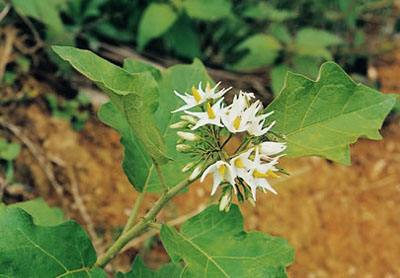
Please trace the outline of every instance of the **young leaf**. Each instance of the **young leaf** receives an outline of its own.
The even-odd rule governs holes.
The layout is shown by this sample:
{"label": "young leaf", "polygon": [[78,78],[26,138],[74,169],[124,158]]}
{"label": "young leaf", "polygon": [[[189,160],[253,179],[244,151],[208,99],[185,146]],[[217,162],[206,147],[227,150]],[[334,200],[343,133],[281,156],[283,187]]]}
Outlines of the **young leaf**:
{"label": "young leaf", "polygon": [[19,208],[10,208],[0,207],[0,277],[65,277],[69,276],[80,277],[105,277],[104,271],[97,269],[91,269],[96,261],[96,256],[95,251],[89,239],[81,227],[76,223],[71,220],[57,226],[47,227],[38,226],[34,224],[31,216],[23,210]]}
{"label": "young leaf", "polygon": [[[179,170],[191,159],[186,155],[176,151],[176,142],[178,138],[176,134],[176,130],[170,129],[169,125],[180,120],[178,113],[173,114],[171,111],[175,110],[182,104],[179,98],[174,95],[174,90],[181,92],[189,92],[191,87],[201,82],[205,85],[207,81],[212,82],[200,60],[195,60],[193,64],[189,65],[177,65],[161,72],[161,78],[159,82],[160,94],[160,103],[158,108],[154,115],[159,129],[166,145],[167,156],[173,160],[161,166],[167,186],[170,187],[183,180],[188,176]],[[149,191],[158,191],[161,189],[157,175],[150,157],[146,153],[141,145],[137,143],[136,134],[132,133],[126,120],[111,103],[102,106],[99,112],[99,118],[108,125],[116,129],[122,136],[121,141],[125,148],[125,154],[123,164],[124,171],[130,181],[138,191],[142,191],[144,186],[147,185]]]}
{"label": "young leaf", "polygon": [[47,203],[41,198],[38,198],[33,200],[22,202],[17,203],[7,206],[10,208],[20,208],[22,209],[32,216],[35,225],[46,226],[55,226],[65,222],[64,215],[61,209],[49,207]]}
{"label": "young leaf", "polygon": [[272,64],[275,60],[281,47],[280,43],[273,37],[269,35],[261,34],[257,34],[248,38],[236,47],[236,51],[248,50],[248,52],[243,58],[233,65],[234,70],[251,70],[255,69]]}
{"label": "young leaf", "polygon": [[215,21],[228,16],[231,15],[232,3],[228,0],[186,0],[181,3],[189,16],[196,19],[207,21]]}
{"label": "young leaf", "polygon": [[13,160],[19,155],[21,148],[20,144],[16,143],[12,143],[6,142],[8,141],[3,138],[0,138],[0,160],[4,160],[11,161]]}
{"label": "young leaf", "polygon": [[293,261],[294,255],[293,248],[283,239],[267,235],[260,232],[251,232],[247,233],[243,231],[243,219],[237,206],[232,206],[228,213],[221,213],[216,206],[211,206],[182,225],[180,232],[164,224],[161,230],[161,240],[173,262],[177,263],[182,259],[186,264],[184,273],[180,277],[285,277],[285,268]]}
{"label": "young leaf", "polygon": [[158,102],[158,89],[157,84],[150,73],[142,73],[132,74],[121,68],[101,58],[92,52],[71,47],[54,46],[53,49],[60,57],[67,61],[76,69],[95,83],[108,94],[113,104],[126,120],[137,141],[150,156],[154,160],[161,164],[168,161],[165,151],[165,146],[159,130],[157,129],[154,115]]}
{"label": "young leaf", "polygon": [[168,277],[172,278],[177,277],[181,277],[181,275],[184,271],[180,265],[171,263],[163,266],[158,270],[154,271],[146,267],[141,257],[136,256],[130,272],[124,273],[117,273],[117,278],[161,278]]}
{"label": "young leaf", "polygon": [[177,16],[174,11],[170,6],[166,4],[156,3],[151,3],[145,10],[140,22],[138,33],[138,47],[141,51],[146,46],[149,41],[155,38],[159,37],[163,34],[173,25],[177,18]]}
{"label": "young leaf", "polygon": [[294,157],[316,155],[344,164],[350,164],[350,154],[349,145],[355,142],[360,137],[366,137],[370,139],[377,140],[381,138],[379,130],[386,116],[394,106],[395,100],[393,96],[383,94],[361,84],[357,84],[336,64],[332,62],[326,62],[321,66],[318,79],[314,81],[298,74],[288,73],[285,83],[285,86],[277,98],[267,107],[267,111],[275,111],[271,117],[277,121],[272,131],[284,135],[288,146],[287,155]]}

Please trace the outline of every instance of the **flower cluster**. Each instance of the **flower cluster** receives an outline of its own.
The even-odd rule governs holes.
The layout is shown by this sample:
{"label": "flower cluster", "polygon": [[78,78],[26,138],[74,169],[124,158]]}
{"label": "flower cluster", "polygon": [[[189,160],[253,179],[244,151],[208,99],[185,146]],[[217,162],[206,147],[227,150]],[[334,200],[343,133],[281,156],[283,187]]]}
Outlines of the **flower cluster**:
{"label": "flower cluster", "polygon": [[[276,122],[267,124],[268,117],[273,113],[265,113],[261,102],[255,99],[254,94],[241,91],[235,95],[231,104],[227,105],[225,101],[225,94],[232,88],[218,89],[220,82],[212,88],[208,82],[204,90],[200,82],[197,88],[193,86],[190,94],[181,94],[175,91],[175,94],[186,103],[172,113],[184,111],[179,122],[172,124],[171,128],[187,129],[184,131],[178,131],[177,135],[181,138],[176,146],[178,151],[192,154],[200,158],[198,162],[192,162],[186,165],[182,170],[187,171],[194,169],[190,177],[192,180],[200,175],[206,163],[212,163],[205,170],[199,179],[202,183],[207,175],[212,174],[213,178],[213,183],[211,195],[215,194],[218,188],[222,186],[222,194],[220,200],[220,210],[228,210],[232,200],[232,193],[236,195],[239,201],[247,200],[253,203],[256,199],[257,188],[277,194],[268,181],[269,178],[276,178],[281,170],[277,165],[278,161],[286,147],[284,143],[270,141],[267,134]],[[235,133],[243,133],[242,142],[232,154],[224,148]]]}

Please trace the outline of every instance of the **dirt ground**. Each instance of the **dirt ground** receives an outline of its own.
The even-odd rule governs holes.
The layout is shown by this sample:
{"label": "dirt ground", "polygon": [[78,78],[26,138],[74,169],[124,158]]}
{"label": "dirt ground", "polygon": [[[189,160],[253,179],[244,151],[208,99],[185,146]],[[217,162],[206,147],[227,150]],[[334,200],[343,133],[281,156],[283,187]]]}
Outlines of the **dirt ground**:
{"label": "dirt ground", "polygon": [[[296,261],[289,269],[289,276],[297,277],[400,277],[400,205],[400,120],[393,118],[382,131],[384,139],[380,141],[361,140],[352,147],[352,166],[346,167],[334,164],[319,158],[287,159],[282,162],[291,175],[275,181],[274,186],[280,195],[260,194],[255,208],[248,205],[242,207],[247,229],[255,229],[286,238],[296,248]],[[68,122],[50,116],[43,103],[31,103],[12,112],[13,123],[50,162],[55,173],[55,181],[65,187],[66,210],[68,215],[87,226],[88,222],[79,210],[83,203],[89,217],[89,225],[93,226],[98,236],[109,242],[120,230],[135,199],[136,194],[124,175],[120,166],[122,155],[118,134],[105,126],[92,117],[82,132],[74,132]],[[52,204],[62,206],[60,199],[49,179],[29,149],[25,147],[16,164],[17,176],[22,183],[28,184],[31,195],[44,197]],[[185,196],[178,196],[160,217],[165,220],[175,219],[180,215],[188,215],[209,201],[210,185],[195,184]],[[136,242],[114,261],[116,269],[127,269],[134,255],[140,251],[150,266],[155,267],[167,259],[157,240],[144,240]],[[394,60],[378,64],[378,76],[385,92],[400,92],[400,51]],[[82,203],[77,202],[71,192],[71,177],[66,169],[72,169]],[[144,210],[150,207],[156,196],[147,196]],[[156,246],[151,251],[149,246]]]}

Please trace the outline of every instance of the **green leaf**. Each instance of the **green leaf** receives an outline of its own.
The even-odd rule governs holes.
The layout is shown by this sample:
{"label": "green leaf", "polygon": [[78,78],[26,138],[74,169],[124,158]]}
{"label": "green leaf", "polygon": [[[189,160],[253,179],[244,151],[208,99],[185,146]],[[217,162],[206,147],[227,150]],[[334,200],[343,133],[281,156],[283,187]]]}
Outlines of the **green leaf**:
{"label": "green leaf", "polygon": [[258,2],[260,3],[250,5],[244,10],[243,15],[250,18],[260,20],[268,20],[276,22],[282,22],[296,17],[297,13],[293,11],[281,9],[277,9],[272,5],[268,3],[262,2]]}
{"label": "green leaf", "polygon": [[54,46],[53,49],[57,54],[72,65],[76,69],[99,86],[110,97],[111,101],[127,122],[137,141],[150,157],[161,164],[168,161],[165,151],[165,145],[159,130],[157,129],[154,115],[158,102],[158,89],[157,84],[151,74],[147,72],[143,73],[132,74],[121,68],[101,58],[92,52],[71,47]]}
{"label": "green leaf", "polygon": [[201,56],[201,49],[199,36],[195,29],[193,25],[193,21],[186,16],[181,16],[179,19],[163,37],[167,47],[169,48],[180,57],[189,58],[189,59],[198,58]]}
{"label": "green leaf", "polygon": [[91,269],[96,261],[96,256],[95,251],[91,243],[83,229],[76,223],[71,220],[57,226],[47,227],[38,226],[34,224],[31,216],[23,210],[19,208],[10,208],[0,207],[0,277],[92,277],[105,277],[104,271],[97,269]]}
{"label": "green leaf", "polygon": [[[176,134],[176,130],[170,129],[169,125],[178,121],[180,116],[178,112],[173,114],[170,112],[182,105],[180,99],[174,95],[173,91],[176,90],[180,92],[189,92],[191,87],[201,82],[204,84],[208,81],[212,82],[200,60],[195,60],[193,64],[189,65],[177,65],[161,72],[161,78],[159,82],[160,94],[160,104],[154,115],[159,129],[165,142],[168,156],[172,158],[171,161],[161,166],[167,186],[171,187],[186,178],[188,176],[179,170],[192,159],[186,155],[176,151],[176,142],[178,138]],[[111,103],[102,106],[99,112],[99,118],[108,125],[117,130],[121,135],[121,142],[125,148],[125,154],[123,164],[124,171],[130,181],[138,191],[142,191],[144,187],[147,183],[148,191],[160,191],[160,184],[153,163],[140,144],[139,145],[135,134],[130,131],[129,126],[126,120]]]}
{"label": "green leaf", "polygon": [[138,47],[141,51],[146,46],[148,42],[155,38],[159,37],[163,34],[173,25],[177,18],[177,16],[173,9],[167,4],[155,3],[151,3],[145,10],[140,22],[138,33]]}
{"label": "green leaf", "polygon": [[289,67],[284,64],[282,64],[275,67],[271,70],[271,85],[274,96],[276,96],[279,94],[283,87],[287,72],[289,71]]}
{"label": "green leaf", "polygon": [[14,160],[19,154],[21,149],[21,148],[20,144],[16,143],[10,143],[6,140],[2,138],[0,138],[0,159],[10,161]]}
{"label": "green leaf", "polygon": [[38,198],[33,200],[22,202],[17,203],[7,206],[10,208],[20,208],[22,209],[32,216],[35,225],[46,226],[55,226],[65,222],[64,215],[61,209],[57,208],[53,208],[49,207],[47,203],[41,198]]}
{"label": "green leaf", "polygon": [[291,246],[283,239],[267,235],[260,232],[250,232],[246,233],[243,229],[243,219],[237,206],[232,206],[228,213],[220,213],[217,206],[211,206],[183,224],[179,232],[164,224],[161,230],[161,240],[173,262],[177,263],[182,259],[186,264],[184,273],[180,277],[286,277],[285,268],[293,261],[294,252]]}
{"label": "green leaf", "polygon": [[238,51],[244,50],[248,50],[248,52],[243,58],[233,65],[234,70],[242,70],[244,71],[256,69],[265,66],[267,66],[273,63],[277,57],[281,46],[279,42],[273,37],[269,35],[263,34],[257,34],[248,38],[237,46],[235,50]]}
{"label": "green leaf", "polygon": [[297,33],[295,41],[294,49],[297,54],[315,57],[319,57],[327,59],[332,59],[332,57],[328,49],[328,47],[337,45],[342,43],[342,39],[334,34],[321,30],[310,28],[303,28]]}
{"label": "green leaf", "polygon": [[124,273],[117,273],[117,278],[160,278],[169,277],[171,278],[176,277],[180,277],[183,272],[182,267],[177,264],[170,263],[161,267],[158,271],[154,271],[146,267],[141,257],[136,256],[130,272]]}
{"label": "green leaf", "polygon": [[288,146],[287,155],[294,157],[316,155],[344,164],[350,164],[350,150],[349,145],[356,142],[359,137],[364,137],[375,140],[381,139],[379,130],[386,116],[395,104],[395,97],[383,94],[371,88],[356,83],[336,64],[332,62],[325,62],[320,69],[319,78],[315,81],[298,74],[288,73],[284,88],[277,98],[267,107],[267,111],[275,111],[271,117],[276,121],[273,131],[284,136]]}
{"label": "green leaf", "polygon": [[47,29],[47,39],[49,43],[59,43],[72,44],[72,35],[65,29],[59,13],[60,11],[60,1],[48,0],[11,0],[12,5],[17,12],[23,16],[31,17],[45,24]]}
{"label": "green leaf", "polygon": [[196,19],[207,21],[215,21],[227,17],[232,14],[231,10],[233,6],[229,0],[184,0],[182,4],[186,11],[189,16]]}
{"label": "green leaf", "polygon": [[150,64],[140,61],[133,59],[125,59],[123,64],[123,68],[130,73],[135,73],[150,72],[156,81],[158,81],[161,77],[161,73],[159,69]]}

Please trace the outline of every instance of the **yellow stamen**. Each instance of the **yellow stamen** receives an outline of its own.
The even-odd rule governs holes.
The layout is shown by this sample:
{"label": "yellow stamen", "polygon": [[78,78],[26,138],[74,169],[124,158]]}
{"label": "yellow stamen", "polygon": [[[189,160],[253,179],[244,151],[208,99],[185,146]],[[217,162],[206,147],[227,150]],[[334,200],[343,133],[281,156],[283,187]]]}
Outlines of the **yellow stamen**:
{"label": "yellow stamen", "polygon": [[207,82],[206,87],[206,91],[209,92],[211,91],[211,86],[209,82]]}
{"label": "yellow stamen", "polygon": [[206,109],[209,119],[215,119],[216,117],[215,111],[212,108],[210,104],[211,103],[207,103],[206,105]]}
{"label": "yellow stamen", "polygon": [[274,172],[275,171],[270,170],[266,173],[269,177],[274,178],[279,178],[279,175]]}
{"label": "yellow stamen", "polygon": [[239,158],[237,159],[236,159],[234,163],[235,165],[235,167],[240,168],[245,168],[243,161]]}
{"label": "yellow stamen", "polygon": [[253,176],[256,178],[277,178],[280,176],[276,174],[276,173],[271,170],[270,170],[265,173],[263,173],[257,170],[256,169],[253,173]]}
{"label": "yellow stamen", "polygon": [[199,91],[193,86],[192,87],[192,94],[196,102],[199,103],[201,100],[202,99]]}
{"label": "yellow stamen", "polygon": [[218,167],[218,170],[221,176],[224,177],[226,170],[226,165],[222,165]]}
{"label": "yellow stamen", "polygon": [[238,116],[234,119],[233,123],[233,127],[236,129],[239,129],[241,122],[241,118],[242,117]]}

